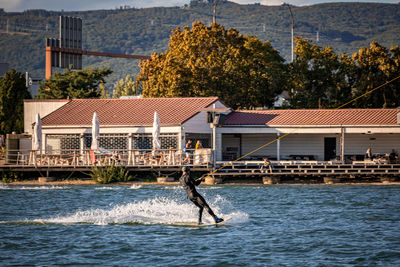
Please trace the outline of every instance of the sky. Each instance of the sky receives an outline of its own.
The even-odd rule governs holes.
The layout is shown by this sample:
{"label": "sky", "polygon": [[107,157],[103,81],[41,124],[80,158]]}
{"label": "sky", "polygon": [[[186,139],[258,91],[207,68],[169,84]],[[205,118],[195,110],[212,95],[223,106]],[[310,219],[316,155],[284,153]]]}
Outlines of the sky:
{"label": "sky", "polygon": [[[42,9],[58,11],[62,10],[67,11],[80,11],[87,10],[110,9],[114,9],[118,7],[127,5],[136,8],[142,8],[160,6],[168,7],[169,6],[181,6],[190,2],[190,0],[0,0],[0,8],[2,8],[8,12],[19,12],[30,9]],[[334,2],[368,2],[391,3],[398,4],[400,0],[320,0],[230,0],[231,2],[235,2],[241,4],[249,4],[260,3],[264,5],[279,5],[283,2],[298,6],[311,5],[319,3]]]}

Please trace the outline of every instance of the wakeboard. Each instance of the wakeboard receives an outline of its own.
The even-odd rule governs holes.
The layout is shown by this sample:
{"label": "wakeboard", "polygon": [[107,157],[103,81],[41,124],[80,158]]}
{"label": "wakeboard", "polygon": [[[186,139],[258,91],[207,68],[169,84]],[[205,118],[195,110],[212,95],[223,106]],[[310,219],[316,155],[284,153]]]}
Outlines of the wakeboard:
{"label": "wakeboard", "polygon": [[219,223],[211,223],[209,222],[198,224],[198,222],[175,222],[167,224],[166,225],[172,226],[189,227],[204,227],[217,226],[225,224],[228,220],[228,219],[225,220]]}

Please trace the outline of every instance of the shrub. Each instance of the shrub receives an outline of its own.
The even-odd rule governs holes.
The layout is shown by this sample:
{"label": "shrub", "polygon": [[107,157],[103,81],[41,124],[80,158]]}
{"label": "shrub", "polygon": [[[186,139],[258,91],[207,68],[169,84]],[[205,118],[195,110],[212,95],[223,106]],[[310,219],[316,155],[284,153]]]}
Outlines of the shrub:
{"label": "shrub", "polygon": [[94,166],[91,171],[90,175],[95,182],[101,184],[106,184],[116,182],[126,182],[132,179],[127,170],[122,166],[121,166],[109,165],[111,166],[102,167]]}
{"label": "shrub", "polygon": [[10,172],[5,171],[4,173],[4,170],[1,174],[2,183],[11,183],[19,180],[20,178],[20,177],[19,173],[10,171]]}

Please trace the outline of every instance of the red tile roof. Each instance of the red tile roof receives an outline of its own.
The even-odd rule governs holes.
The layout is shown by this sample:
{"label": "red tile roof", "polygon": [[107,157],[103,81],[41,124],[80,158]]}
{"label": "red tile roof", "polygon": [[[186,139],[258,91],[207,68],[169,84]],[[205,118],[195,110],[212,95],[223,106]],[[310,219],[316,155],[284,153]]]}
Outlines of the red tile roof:
{"label": "red tile roof", "polygon": [[266,110],[236,111],[228,115],[224,122],[224,125],[277,125],[397,125],[397,114],[400,110],[398,109],[350,109],[332,110],[326,109],[324,110]]}
{"label": "red tile roof", "polygon": [[199,109],[207,107],[217,101],[218,97],[206,97],[202,98],[151,98],[129,99],[75,99],[71,100],[66,104],[43,118],[42,123],[43,126],[61,125],[91,125],[93,113],[97,111],[100,125],[153,125],[154,112],[157,111],[162,125],[180,125],[193,116],[198,113]]}

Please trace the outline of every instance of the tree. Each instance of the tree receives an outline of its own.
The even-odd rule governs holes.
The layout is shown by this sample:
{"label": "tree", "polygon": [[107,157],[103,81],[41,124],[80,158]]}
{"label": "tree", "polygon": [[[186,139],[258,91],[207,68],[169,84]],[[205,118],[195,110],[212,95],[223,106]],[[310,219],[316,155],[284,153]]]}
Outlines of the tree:
{"label": "tree", "polygon": [[3,135],[5,133],[10,133],[14,131],[19,133],[24,131],[24,104],[23,100],[32,98],[30,94],[26,87],[25,78],[23,74],[15,71],[16,70],[12,69],[4,75],[4,78],[0,78],[0,131]]}
{"label": "tree", "polygon": [[263,42],[253,36],[243,36],[237,30],[231,29],[227,30],[222,26],[214,22],[209,28],[199,22],[194,22],[191,29],[184,27],[182,31],[178,28],[171,33],[169,45],[169,49],[163,53],[154,53],[149,60],[140,62],[141,71],[136,81],[143,89],[143,97],[194,97],[217,96],[229,106],[233,108],[249,108],[272,105],[277,95],[282,91],[284,74],[286,70],[283,59],[275,49],[271,46],[270,42]]}
{"label": "tree", "polygon": [[[356,76],[357,83],[354,92],[354,96],[359,96],[395,78],[400,75],[400,51],[398,46],[392,48],[389,50],[374,41],[371,43],[369,48],[364,47],[360,48],[358,52],[353,54],[353,59],[357,67]],[[396,107],[400,105],[400,100],[398,96],[400,95],[400,81],[398,80],[390,84],[384,86],[377,91],[367,95],[357,100],[356,105],[363,108],[382,108]]]}
{"label": "tree", "polygon": [[111,97],[108,90],[106,88],[104,83],[100,83],[99,85],[100,93],[100,97],[98,98],[103,99],[107,99],[111,98]]}
{"label": "tree", "polygon": [[340,55],[336,54],[331,47],[328,46],[323,48],[311,43],[311,41],[301,38],[296,38],[297,45],[295,49],[296,57],[295,61],[290,66],[291,79],[290,83],[292,88],[289,92],[291,108],[329,108],[336,107],[350,100],[351,96],[352,81],[351,77],[354,66],[350,58],[344,54]]}
{"label": "tree", "polygon": [[135,81],[131,78],[132,77],[128,74],[125,79],[125,80],[122,79],[118,82],[114,84],[115,90],[114,88],[113,94],[113,98],[119,98],[122,96],[133,96],[137,94],[136,92],[136,88]]}
{"label": "tree", "polygon": [[57,72],[49,79],[45,81],[45,83],[40,85],[39,94],[35,98],[44,99],[56,99],[79,98],[99,98],[101,94],[98,84],[105,83],[104,77],[105,77],[113,72],[109,68],[99,69],[87,69],[74,71],[69,68],[63,73]]}

